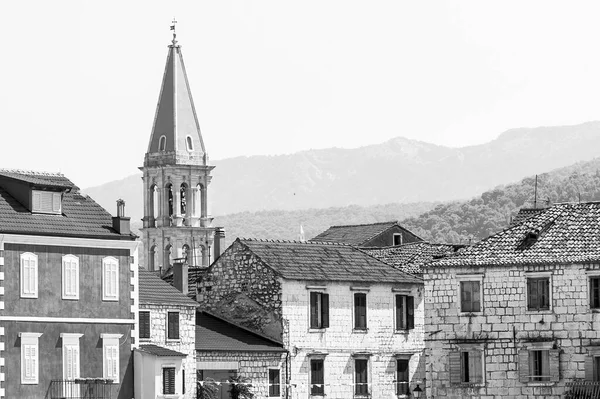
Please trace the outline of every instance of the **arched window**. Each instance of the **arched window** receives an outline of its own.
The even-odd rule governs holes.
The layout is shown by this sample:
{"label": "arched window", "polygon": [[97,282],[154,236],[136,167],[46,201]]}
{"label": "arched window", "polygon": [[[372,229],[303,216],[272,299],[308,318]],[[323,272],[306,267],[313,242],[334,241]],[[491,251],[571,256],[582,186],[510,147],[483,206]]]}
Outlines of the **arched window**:
{"label": "arched window", "polygon": [[167,136],[163,135],[159,138],[159,151],[165,151],[166,149],[166,137]]}
{"label": "arched window", "polygon": [[173,196],[172,185],[170,184],[169,183],[166,187],[167,192],[168,204],[168,215],[173,217],[174,211]]}
{"label": "arched window", "polygon": [[163,272],[165,272],[171,265],[171,250],[172,246],[173,245],[169,244],[165,247],[164,253],[163,268]]}
{"label": "arched window", "polygon": [[157,186],[153,184],[150,188],[150,210],[151,214],[149,215],[152,219],[152,223],[154,223],[151,227],[155,227],[156,223],[155,225],[154,219],[156,219],[159,215],[159,206],[158,193]]}
{"label": "arched window", "polygon": [[180,206],[182,216],[187,214],[187,200],[186,196],[187,190],[187,184],[183,183],[180,188]]}
{"label": "arched window", "polygon": [[187,137],[186,135],[186,141],[187,151],[193,151],[193,144],[192,137],[188,135]]}
{"label": "arched window", "polygon": [[195,207],[194,212],[194,216],[199,217],[201,216],[202,208],[202,186],[203,185],[199,184],[196,187],[195,192],[194,205]]}
{"label": "arched window", "polygon": [[182,248],[182,258],[186,259],[185,260],[185,262],[189,263],[190,259],[190,247],[186,244],[184,244]]}

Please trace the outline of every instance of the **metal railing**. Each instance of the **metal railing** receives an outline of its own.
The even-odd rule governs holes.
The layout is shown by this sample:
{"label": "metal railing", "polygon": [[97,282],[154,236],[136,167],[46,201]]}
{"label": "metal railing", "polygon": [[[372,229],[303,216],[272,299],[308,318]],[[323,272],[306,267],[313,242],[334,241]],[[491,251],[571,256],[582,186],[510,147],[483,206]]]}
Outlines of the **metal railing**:
{"label": "metal railing", "polygon": [[600,399],[600,381],[589,381],[577,380],[575,381],[570,381],[566,383],[565,399]]}
{"label": "metal railing", "polygon": [[113,385],[111,380],[90,378],[80,378],[82,379],[68,380],[52,380],[50,386],[47,397],[49,399],[111,399],[112,395]]}

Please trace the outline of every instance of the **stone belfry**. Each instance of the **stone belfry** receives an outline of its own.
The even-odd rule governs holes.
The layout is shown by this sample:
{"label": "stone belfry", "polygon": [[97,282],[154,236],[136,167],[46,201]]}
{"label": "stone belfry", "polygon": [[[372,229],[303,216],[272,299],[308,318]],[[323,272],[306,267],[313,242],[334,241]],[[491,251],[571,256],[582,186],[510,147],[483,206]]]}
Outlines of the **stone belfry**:
{"label": "stone belfry", "polygon": [[176,36],[174,32],[172,44],[168,46],[168,54],[151,135],[143,166],[144,214],[142,231],[146,256],[146,269],[166,271],[173,264],[175,259],[185,258],[190,266],[206,266],[220,254],[221,239],[224,234],[222,230],[211,226],[212,220],[207,211],[208,189],[214,167],[209,165],[182,57],[181,46],[177,44]]}

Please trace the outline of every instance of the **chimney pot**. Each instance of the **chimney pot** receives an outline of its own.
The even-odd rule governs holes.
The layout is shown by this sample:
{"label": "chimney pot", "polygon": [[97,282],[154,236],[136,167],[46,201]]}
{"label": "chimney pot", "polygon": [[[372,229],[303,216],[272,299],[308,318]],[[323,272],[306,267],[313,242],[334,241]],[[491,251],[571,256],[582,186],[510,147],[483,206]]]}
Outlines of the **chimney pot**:
{"label": "chimney pot", "polygon": [[182,261],[178,261],[173,263],[173,286],[187,296],[188,292],[188,264]]}

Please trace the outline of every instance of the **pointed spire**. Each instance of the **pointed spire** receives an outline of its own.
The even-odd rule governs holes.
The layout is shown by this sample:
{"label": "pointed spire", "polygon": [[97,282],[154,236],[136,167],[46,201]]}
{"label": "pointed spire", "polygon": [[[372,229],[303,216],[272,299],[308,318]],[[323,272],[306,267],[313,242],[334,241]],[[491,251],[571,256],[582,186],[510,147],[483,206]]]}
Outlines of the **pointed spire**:
{"label": "pointed spire", "polygon": [[173,32],[173,38],[171,43],[168,47],[168,55],[151,135],[145,162],[146,166],[165,164],[185,164],[206,165],[206,153],[183,60],[181,46],[177,44],[175,26],[177,22],[174,18],[170,27]]}

